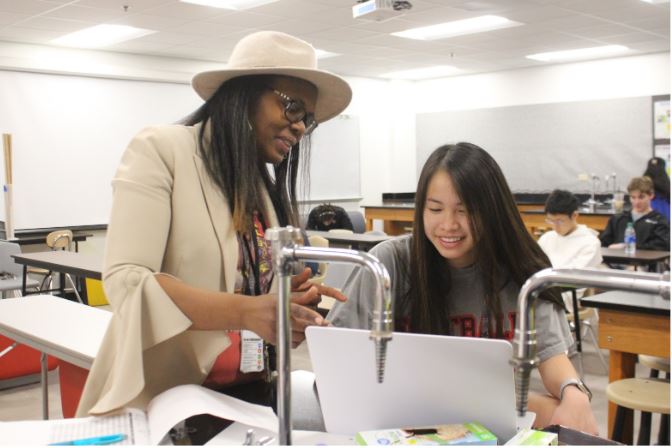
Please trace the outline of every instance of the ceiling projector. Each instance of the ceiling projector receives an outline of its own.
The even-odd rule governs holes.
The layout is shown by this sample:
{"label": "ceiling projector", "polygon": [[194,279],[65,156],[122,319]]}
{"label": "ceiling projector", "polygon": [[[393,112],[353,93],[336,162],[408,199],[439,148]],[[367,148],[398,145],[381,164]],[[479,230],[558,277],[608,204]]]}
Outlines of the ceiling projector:
{"label": "ceiling projector", "polygon": [[391,0],[367,0],[365,1],[360,1],[352,7],[353,13],[353,17],[356,19],[371,21],[381,22],[404,14],[404,11],[413,7],[409,1]]}

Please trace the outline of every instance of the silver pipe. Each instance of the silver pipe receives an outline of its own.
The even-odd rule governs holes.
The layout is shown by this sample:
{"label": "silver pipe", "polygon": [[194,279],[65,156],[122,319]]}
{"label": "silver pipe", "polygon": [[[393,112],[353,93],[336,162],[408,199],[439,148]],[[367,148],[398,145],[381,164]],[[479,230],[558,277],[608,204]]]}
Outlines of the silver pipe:
{"label": "silver pipe", "polygon": [[378,383],[383,381],[387,342],[392,338],[393,324],[389,274],[383,264],[375,257],[367,253],[348,249],[305,247],[297,245],[297,241],[301,241],[301,234],[299,229],[290,226],[283,228],[271,228],[266,231],[266,237],[272,244],[273,270],[279,281],[277,367],[278,371],[277,396],[277,410],[279,422],[279,445],[291,445],[291,392],[290,343],[291,339],[290,316],[290,284],[293,263],[297,261],[352,263],[365,267],[374,275],[377,291],[370,339],[374,341]]}
{"label": "silver pipe", "polygon": [[615,270],[581,269],[555,269],[549,268],[536,273],[524,283],[518,297],[518,322],[514,337],[514,354],[510,364],[514,367],[516,380],[517,402],[517,409],[520,416],[524,416],[527,410],[527,398],[529,387],[529,379],[532,368],[536,366],[536,333],[534,325],[534,308],[529,298],[536,299],[543,290],[551,286],[582,287],[599,287],[605,289],[629,291],[657,294],[669,299],[670,293],[670,279],[669,272],[664,274],[656,274]]}

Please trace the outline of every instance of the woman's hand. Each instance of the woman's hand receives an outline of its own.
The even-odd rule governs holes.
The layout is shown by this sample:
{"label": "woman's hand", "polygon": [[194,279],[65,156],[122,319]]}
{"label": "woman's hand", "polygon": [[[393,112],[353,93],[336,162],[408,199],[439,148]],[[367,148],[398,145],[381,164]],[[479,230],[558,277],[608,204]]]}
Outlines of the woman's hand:
{"label": "woman's hand", "polygon": [[598,426],[590,405],[588,396],[575,387],[566,387],[563,394],[563,399],[555,410],[550,420],[550,424],[557,424],[565,426],[594,435],[598,435]]}
{"label": "woman's hand", "polygon": [[340,291],[335,288],[323,285],[317,285],[309,281],[313,272],[307,267],[300,273],[292,277],[291,282],[291,290],[295,292],[301,292],[306,291],[313,287],[317,287],[317,296],[314,303],[306,304],[310,306],[317,306],[321,300],[321,295],[332,297],[342,302],[346,301],[347,299]]}
{"label": "woman's hand", "polygon": [[610,245],[609,244],[608,248],[615,249],[621,249],[625,248],[625,243],[614,243]]}
{"label": "woman's hand", "polygon": [[[245,311],[242,316],[243,327],[252,331],[271,344],[277,344],[277,312],[278,294],[268,294],[259,296],[245,298]],[[290,311],[291,339],[292,347],[296,348],[305,338],[305,329],[309,326],[314,325],[327,326],[328,322],[316,311],[307,307],[320,301],[318,289],[314,284],[306,290],[299,292],[292,292],[291,297]]]}

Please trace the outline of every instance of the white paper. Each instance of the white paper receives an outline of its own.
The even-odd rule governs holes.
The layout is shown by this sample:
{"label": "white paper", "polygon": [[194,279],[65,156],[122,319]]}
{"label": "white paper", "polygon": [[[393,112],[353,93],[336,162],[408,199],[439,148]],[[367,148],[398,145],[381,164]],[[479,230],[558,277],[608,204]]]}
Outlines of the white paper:
{"label": "white paper", "polygon": [[[188,417],[200,414],[210,414],[246,425],[274,431],[278,429],[278,420],[271,408],[248,403],[196,385],[184,385],[173,388],[158,395],[150,402],[147,412],[147,419],[134,419],[134,440],[129,439],[119,444],[158,445],[171,428]],[[130,430],[120,426],[112,420],[113,416],[84,417],[83,418],[10,422],[0,422],[0,445],[45,445],[52,442],[118,433],[131,434]],[[54,432],[59,426],[63,426],[58,440],[53,440]],[[143,411],[126,409],[125,413],[138,413],[141,418],[145,415]]]}
{"label": "white paper", "polygon": [[174,425],[191,416],[201,414],[210,414],[222,418],[270,430],[276,430],[278,426],[278,419],[270,407],[262,406],[249,403],[197,385],[184,385],[175,387],[156,396],[150,403],[147,411],[151,437],[150,443],[156,445]]}
{"label": "white paper", "polygon": [[127,435],[127,439],[114,445],[148,445],[150,439],[145,415],[143,411],[133,409],[112,415],[97,417],[30,421],[8,422],[0,423],[0,445],[14,446],[19,445],[45,445],[56,442],[62,442],[106,435],[123,434]]}

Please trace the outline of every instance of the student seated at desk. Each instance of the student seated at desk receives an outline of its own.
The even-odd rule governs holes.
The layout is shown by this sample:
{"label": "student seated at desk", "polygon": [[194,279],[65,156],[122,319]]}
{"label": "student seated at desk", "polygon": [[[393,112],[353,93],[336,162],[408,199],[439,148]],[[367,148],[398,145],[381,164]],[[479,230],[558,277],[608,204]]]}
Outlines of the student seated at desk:
{"label": "student seated at desk", "polygon": [[[296,177],[300,156],[309,152],[309,139],[302,139],[319,124],[341,113],[351,100],[351,89],[341,77],[317,69],[315,50],[309,43],[280,32],[259,32],[244,37],[235,47],[226,69],[197,74],[191,84],[206,102],[182,125],[158,126],[145,129],[130,142],[113,181],[114,197],[107,237],[103,277],[105,291],[115,313],[91,371],[77,411],[79,416],[105,413],[126,406],[144,408],[152,397],[179,384],[202,384],[242,399],[268,405],[275,405],[268,347],[276,342],[277,288],[271,266],[270,245],[263,236],[267,227],[298,224]],[[291,321],[294,347],[305,339],[304,330],[308,325],[327,325],[314,308],[322,292],[343,301],[343,295],[332,288],[308,284],[309,268],[292,279]],[[264,357],[256,358],[263,346]]]}
{"label": "student seated at desk", "polygon": [[647,176],[633,178],[630,182],[627,189],[629,194],[632,210],[615,215],[610,218],[606,227],[600,235],[601,245],[605,247],[620,249],[625,247],[624,238],[628,223],[634,223],[637,249],[666,251],[670,251],[670,228],[667,219],[662,215],[651,208],[651,202],[654,196],[654,188],[652,180]]}
{"label": "student seated at desk", "polygon": [[538,243],[549,258],[553,267],[558,268],[596,268],[602,263],[601,244],[596,231],[584,225],[577,222],[578,216],[579,201],[571,192],[564,190],[554,190],[549,196],[545,204],[546,222],[552,226],[553,230],[546,232],[539,238]]}
{"label": "student seated at desk", "polygon": [[[422,169],[417,188],[413,233],[381,243],[370,251],[387,267],[390,274],[394,307],[395,331],[461,336],[513,339],[517,305],[517,297],[522,284],[533,274],[550,266],[549,260],[526,230],[504,176],[494,159],[482,149],[469,143],[441,146],[432,153]],[[556,291],[546,290],[536,302],[536,321],[539,368],[548,395],[530,395],[529,409],[536,413],[535,427],[558,423],[590,433],[597,433],[597,425],[590,406],[590,398],[566,354],[572,342],[561,298]],[[343,290],[349,301],[335,304],[328,316],[335,326],[370,329],[375,287],[373,276],[367,271],[357,268],[346,282]]]}

